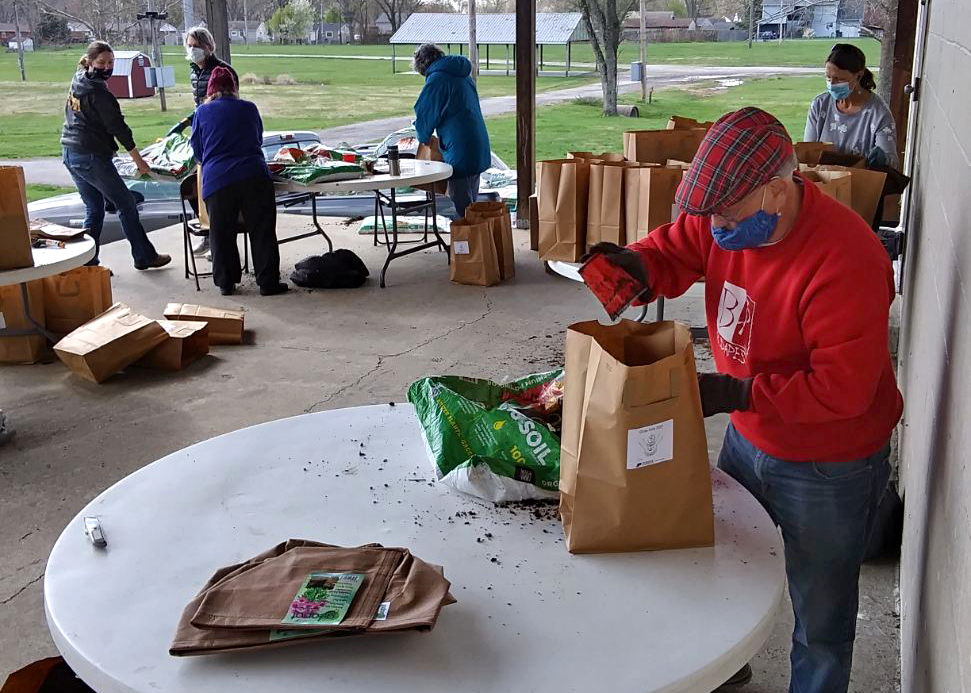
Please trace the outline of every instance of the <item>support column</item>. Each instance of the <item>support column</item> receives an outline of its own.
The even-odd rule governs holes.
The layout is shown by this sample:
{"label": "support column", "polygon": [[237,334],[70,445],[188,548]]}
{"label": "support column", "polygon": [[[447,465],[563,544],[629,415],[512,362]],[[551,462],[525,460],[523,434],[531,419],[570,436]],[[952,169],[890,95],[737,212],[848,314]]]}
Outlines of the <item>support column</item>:
{"label": "support column", "polygon": [[207,27],[213,35],[216,45],[216,56],[227,63],[231,63],[230,40],[226,0],[205,0]]}
{"label": "support column", "polygon": [[566,61],[565,76],[569,78],[569,74],[571,65],[571,50],[572,44],[569,40],[566,45]]}
{"label": "support column", "polygon": [[395,44],[391,44],[392,56],[392,74],[396,74],[396,48]]}
{"label": "support column", "polygon": [[536,56],[535,52],[536,38],[536,0],[516,0],[516,65],[520,67],[516,72],[516,94],[517,110],[516,127],[517,209],[517,228],[528,228],[528,197],[533,194],[535,186],[535,106]]}

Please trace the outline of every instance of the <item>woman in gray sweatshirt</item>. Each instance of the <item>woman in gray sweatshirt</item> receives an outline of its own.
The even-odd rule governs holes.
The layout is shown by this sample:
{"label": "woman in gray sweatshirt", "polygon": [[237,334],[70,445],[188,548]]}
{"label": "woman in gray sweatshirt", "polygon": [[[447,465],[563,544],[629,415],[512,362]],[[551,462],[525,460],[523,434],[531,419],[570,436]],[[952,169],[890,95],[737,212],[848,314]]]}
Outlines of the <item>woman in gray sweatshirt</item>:
{"label": "woman in gray sweatshirt", "polygon": [[864,52],[854,45],[839,43],[834,45],[826,61],[827,91],[817,96],[810,105],[804,137],[806,142],[830,142],[841,152],[864,157],[868,166],[886,165],[895,168],[899,166],[895,123],[887,104],[873,91],[876,87],[873,73],[867,68]]}

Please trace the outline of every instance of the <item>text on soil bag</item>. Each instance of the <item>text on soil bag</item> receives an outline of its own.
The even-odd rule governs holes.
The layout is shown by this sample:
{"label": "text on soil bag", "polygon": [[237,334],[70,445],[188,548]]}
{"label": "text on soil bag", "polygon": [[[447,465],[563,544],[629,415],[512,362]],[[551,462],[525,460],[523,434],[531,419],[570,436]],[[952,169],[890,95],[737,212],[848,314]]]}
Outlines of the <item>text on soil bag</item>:
{"label": "text on soil bag", "polygon": [[[537,425],[535,421],[515,410],[509,409],[509,415],[517,422],[520,433],[524,435],[529,451],[533,454],[535,461],[546,467],[546,457],[550,454],[550,449],[549,445],[545,443],[541,434],[537,429]],[[511,453],[515,462],[520,462],[524,457],[523,453],[518,448],[518,446],[513,446]]]}

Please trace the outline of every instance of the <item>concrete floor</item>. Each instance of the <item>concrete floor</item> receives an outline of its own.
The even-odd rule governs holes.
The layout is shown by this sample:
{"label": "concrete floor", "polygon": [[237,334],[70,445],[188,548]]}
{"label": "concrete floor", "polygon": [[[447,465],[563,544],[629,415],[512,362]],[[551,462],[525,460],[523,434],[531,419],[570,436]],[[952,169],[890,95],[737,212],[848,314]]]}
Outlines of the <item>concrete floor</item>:
{"label": "concrete floor", "polygon": [[[448,372],[502,379],[563,365],[563,331],[573,321],[598,318],[599,308],[583,286],[545,274],[534,253],[529,253],[524,232],[516,232],[519,252],[516,280],[487,290],[450,284],[444,254],[429,251],[395,261],[389,273],[389,289],[378,289],[376,279],[357,291],[297,291],[279,297],[260,298],[250,278],[238,295],[224,299],[208,281],[200,294],[183,277],[179,228],[151,234],[159,250],[177,258],[170,268],[144,273],[133,271],[127,242],[104,247],[101,259],[114,270],[114,296],[148,315],[157,317],[168,300],[244,309],[250,336],[245,346],[214,348],[212,355],[178,374],[133,369],[97,386],[73,376],[57,361],[44,365],[0,367],[0,405],[10,414],[19,433],[11,444],[0,449],[0,657],[0,678],[29,662],[55,653],[44,620],[42,585],[46,557],[64,525],[99,491],[153,460],[195,442],[256,423],[312,411],[405,399],[406,386],[422,375]],[[884,693],[898,689],[898,619],[894,612],[896,567],[893,563],[864,567],[857,650],[851,692]],[[788,680],[788,644],[791,621],[787,606],[763,652],[754,660],[755,679],[745,690],[755,693],[782,693]],[[374,272],[380,268],[383,253],[352,228],[336,223],[328,225],[339,246],[356,250]],[[701,295],[695,292],[668,305],[667,317],[702,325]],[[314,239],[282,246],[284,277],[298,259],[321,251]],[[711,452],[716,455],[727,420],[721,416],[708,421]],[[283,217],[280,236],[308,228],[306,218]],[[699,368],[711,367],[707,350],[699,346]]]}

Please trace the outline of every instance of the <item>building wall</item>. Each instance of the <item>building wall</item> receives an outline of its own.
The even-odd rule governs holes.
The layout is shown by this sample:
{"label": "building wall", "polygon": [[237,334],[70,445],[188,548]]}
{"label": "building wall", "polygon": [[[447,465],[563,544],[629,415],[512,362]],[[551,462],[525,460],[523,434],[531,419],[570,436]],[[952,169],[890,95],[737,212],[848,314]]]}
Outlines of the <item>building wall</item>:
{"label": "building wall", "polygon": [[971,693],[971,414],[971,125],[967,114],[971,105],[971,19],[965,0],[935,0],[929,4],[930,13],[918,123],[913,214],[905,272],[904,310],[901,340],[901,379],[906,405],[901,444],[901,481],[906,503],[904,547],[901,564],[902,652],[902,692],[907,693]]}

